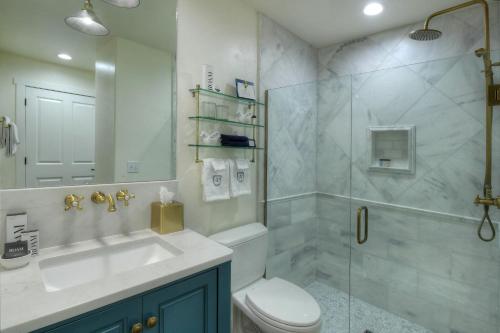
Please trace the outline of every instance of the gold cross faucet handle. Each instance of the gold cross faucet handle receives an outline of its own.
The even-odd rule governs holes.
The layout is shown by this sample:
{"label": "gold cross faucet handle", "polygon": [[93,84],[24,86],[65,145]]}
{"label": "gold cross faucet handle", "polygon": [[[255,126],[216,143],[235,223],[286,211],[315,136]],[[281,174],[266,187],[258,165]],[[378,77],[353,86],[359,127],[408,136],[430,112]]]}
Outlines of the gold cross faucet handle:
{"label": "gold cross faucet handle", "polygon": [[78,210],[82,210],[81,202],[85,199],[84,198],[83,196],[79,196],[74,194],[71,194],[66,196],[64,201],[65,205],[64,211],[68,211],[73,208],[77,209]]}
{"label": "gold cross faucet handle", "polygon": [[118,201],[122,201],[124,202],[124,206],[128,206],[129,204],[129,200],[134,199],[135,199],[135,194],[129,193],[127,189],[122,189],[116,193],[116,197]]}

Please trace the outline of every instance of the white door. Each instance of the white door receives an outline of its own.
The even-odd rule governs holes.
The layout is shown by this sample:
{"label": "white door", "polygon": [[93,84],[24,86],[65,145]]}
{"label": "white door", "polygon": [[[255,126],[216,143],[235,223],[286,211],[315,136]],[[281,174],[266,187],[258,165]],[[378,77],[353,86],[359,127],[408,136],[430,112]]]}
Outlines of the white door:
{"label": "white door", "polygon": [[84,96],[36,88],[27,87],[26,92],[26,150],[27,154],[26,173],[26,186],[31,187],[44,187],[70,185],[81,185],[94,183],[95,156],[95,98]]}

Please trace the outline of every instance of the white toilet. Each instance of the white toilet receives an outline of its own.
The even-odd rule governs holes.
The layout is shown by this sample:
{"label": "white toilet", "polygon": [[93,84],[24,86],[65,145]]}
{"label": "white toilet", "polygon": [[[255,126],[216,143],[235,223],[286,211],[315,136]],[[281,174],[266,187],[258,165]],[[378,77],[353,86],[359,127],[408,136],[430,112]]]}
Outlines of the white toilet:
{"label": "white toilet", "polygon": [[268,246],[268,231],[262,224],[254,223],[215,234],[210,238],[230,248],[234,251],[232,263],[231,280],[232,301],[234,305],[265,333],[316,333],[320,331],[321,323],[321,309],[315,299],[304,290],[298,286],[282,279],[278,278],[267,280],[263,278],[265,269]]}

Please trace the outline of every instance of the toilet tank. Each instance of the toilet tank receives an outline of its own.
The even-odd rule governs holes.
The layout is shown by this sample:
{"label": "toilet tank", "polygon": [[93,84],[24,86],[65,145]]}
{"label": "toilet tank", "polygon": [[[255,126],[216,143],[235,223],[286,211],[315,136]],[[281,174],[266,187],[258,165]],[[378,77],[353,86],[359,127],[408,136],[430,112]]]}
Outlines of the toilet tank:
{"label": "toilet tank", "polygon": [[231,290],[236,291],[258,280],[263,277],[265,270],[268,245],[268,235],[267,228],[259,223],[253,223],[212,235],[209,238],[215,241],[230,248],[234,251],[231,266]]}

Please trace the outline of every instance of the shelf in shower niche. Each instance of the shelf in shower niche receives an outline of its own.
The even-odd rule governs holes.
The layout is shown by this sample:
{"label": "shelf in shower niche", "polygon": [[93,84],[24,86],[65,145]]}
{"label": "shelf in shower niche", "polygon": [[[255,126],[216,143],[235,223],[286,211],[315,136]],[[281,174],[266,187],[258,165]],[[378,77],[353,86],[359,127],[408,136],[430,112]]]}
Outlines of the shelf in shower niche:
{"label": "shelf in shower niche", "polygon": [[189,91],[194,95],[197,93],[202,95],[216,97],[221,98],[242,104],[249,105],[249,106],[256,105],[264,106],[266,104],[253,100],[246,99],[244,98],[240,98],[236,96],[214,91],[201,88],[196,88],[194,89],[190,89]]}
{"label": "shelf in shower niche", "polygon": [[187,146],[191,147],[206,148],[226,149],[234,149],[253,150],[262,150],[265,148],[255,147],[247,147],[227,146],[218,145],[198,144],[190,144]]}
{"label": "shelf in shower niche", "polygon": [[212,122],[223,123],[230,125],[232,125],[242,127],[253,127],[264,128],[264,126],[263,125],[240,122],[216,118],[203,116],[191,116],[193,117],[189,117],[189,119],[196,120]]}
{"label": "shelf in shower niche", "polygon": [[414,174],[416,167],[416,130],[415,126],[394,125],[396,126],[368,127],[368,144],[369,154],[368,167],[369,171],[376,171],[403,174]]}

